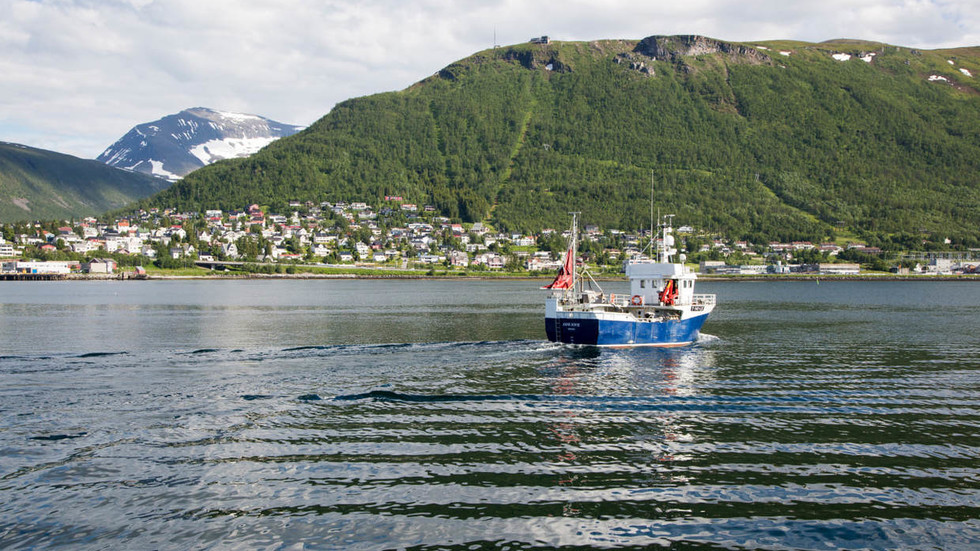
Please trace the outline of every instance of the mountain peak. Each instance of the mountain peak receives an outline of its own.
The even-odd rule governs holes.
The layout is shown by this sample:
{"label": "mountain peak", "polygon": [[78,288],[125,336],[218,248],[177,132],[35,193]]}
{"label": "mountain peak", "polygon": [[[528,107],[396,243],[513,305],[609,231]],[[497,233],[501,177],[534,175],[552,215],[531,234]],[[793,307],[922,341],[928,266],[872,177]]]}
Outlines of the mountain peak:
{"label": "mountain peak", "polygon": [[198,117],[214,121],[224,121],[228,120],[237,121],[255,121],[270,120],[257,115],[241,113],[222,111],[204,107],[194,107],[183,110],[178,114]]}
{"label": "mountain peak", "polygon": [[174,180],[179,179],[193,170],[223,159],[249,156],[278,138],[291,135],[299,131],[302,127],[281,123],[256,115],[221,111],[204,107],[193,107],[148,123],[137,125],[96,159],[112,166]]}

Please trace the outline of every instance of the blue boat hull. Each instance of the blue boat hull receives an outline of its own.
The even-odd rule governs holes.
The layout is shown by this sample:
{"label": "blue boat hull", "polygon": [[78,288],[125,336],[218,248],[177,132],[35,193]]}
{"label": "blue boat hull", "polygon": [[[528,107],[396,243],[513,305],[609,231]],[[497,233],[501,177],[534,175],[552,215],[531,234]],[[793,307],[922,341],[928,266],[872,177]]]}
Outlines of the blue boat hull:
{"label": "blue boat hull", "polygon": [[692,343],[697,339],[700,329],[707,318],[706,314],[685,319],[654,322],[642,321],[609,320],[591,316],[557,317],[545,317],[548,341],[570,344],[605,346],[680,346]]}

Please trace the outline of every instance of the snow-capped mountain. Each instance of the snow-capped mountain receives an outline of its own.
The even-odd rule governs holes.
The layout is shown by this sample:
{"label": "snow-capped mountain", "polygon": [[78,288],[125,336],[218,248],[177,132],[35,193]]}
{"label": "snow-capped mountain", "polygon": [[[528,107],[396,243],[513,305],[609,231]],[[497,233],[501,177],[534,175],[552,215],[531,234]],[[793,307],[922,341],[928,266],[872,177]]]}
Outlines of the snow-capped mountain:
{"label": "snow-capped mountain", "polygon": [[158,120],[138,125],[104,151],[97,159],[112,166],[153,175],[171,180],[176,180],[196,169],[219,160],[251,155],[278,138],[296,133],[303,128],[253,115],[225,112],[199,107],[184,110],[176,114],[166,116]]}

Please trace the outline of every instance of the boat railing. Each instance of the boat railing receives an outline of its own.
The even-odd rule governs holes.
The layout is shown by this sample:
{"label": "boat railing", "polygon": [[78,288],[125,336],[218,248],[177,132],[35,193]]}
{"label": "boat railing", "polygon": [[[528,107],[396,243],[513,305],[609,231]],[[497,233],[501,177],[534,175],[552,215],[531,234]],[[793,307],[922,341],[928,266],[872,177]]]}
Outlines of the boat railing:
{"label": "boat railing", "polygon": [[610,304],[615,306],[624,308],[628,306],[630,302],[630,295],[626,294],[614,294],[610,296]]}
{"label": "boat railing", "polygon": [[[692,296],[690,302],[685,303],[679,300],[676,304],[677,306],[694,305],[715,305],[716,295],[712,294],[697,294]],[[631,306],[637,306],[637,303],[632,302],[630,294],[615,294],[610,296],[609,303],[614,306],[624,308]]]}

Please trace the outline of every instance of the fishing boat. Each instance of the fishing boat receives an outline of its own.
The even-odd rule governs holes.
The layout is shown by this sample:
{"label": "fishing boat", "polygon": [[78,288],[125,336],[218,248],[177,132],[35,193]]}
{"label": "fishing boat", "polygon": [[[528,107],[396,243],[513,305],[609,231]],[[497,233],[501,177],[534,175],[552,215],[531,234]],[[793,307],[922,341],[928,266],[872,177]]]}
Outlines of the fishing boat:
{"label": "fishing boat", "polygon": [[672,228],[673,215],[664,216],[658,226],[655,238],[651,242],[652,258],[641,253],[627,260],[624,268],[630,287],[629,295],[604,293],[584,264],[577,265],[577,213],[572,213],[573,219],[570,245],[558,274],[553,282],[544,288],[552,291],[546,300],[546,330],[549,341],[569,344],[614,347],[636,347],[643,346],[668,347],[688,345],[697,340],[700,329],[715,306],[715,295],[693,293],[697,275],[684,265],[684,255],[678,255]]}

